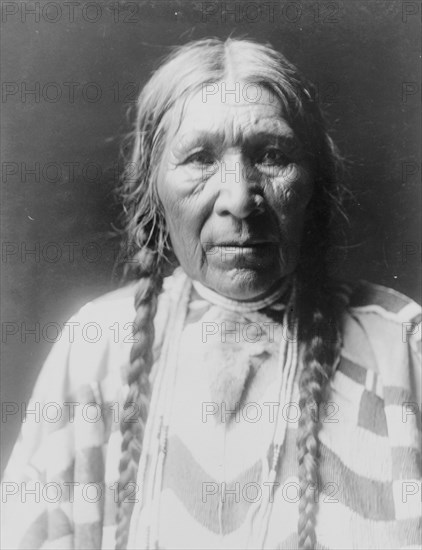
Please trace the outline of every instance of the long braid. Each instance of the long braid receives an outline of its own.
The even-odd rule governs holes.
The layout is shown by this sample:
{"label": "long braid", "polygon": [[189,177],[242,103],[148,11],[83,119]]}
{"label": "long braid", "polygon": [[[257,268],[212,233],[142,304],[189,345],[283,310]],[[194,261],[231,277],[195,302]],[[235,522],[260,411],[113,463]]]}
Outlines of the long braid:
{"label": "long braid", "polygon": [[[305,224],[306,229],[303,239],[299,264],[297,270],[299,286],[298,290],[299,340],[304,345],[303,366],[299,381],[299,405],[301,412],[297,433],[298,471],[300,490],[298,525],[298,549],[314,549],[316,545],[316,523],[320,486],[320,446],[319,433],[321,428],[320,409],[328,395],[330,383],[340,354],[342,344],[341,321],[345,303],[337,294],[335,282],[330,280],[327,262],[327,252],[332,245],[333,226],[338,233],[340,219],[347,219],[342,208],[344,190],[339,183],[339,179],[342,167],[342,160],[335,145],[326,132],[325,120],[315,101],[312,99],[306,110],[314,120],[313,124],[309,122],[308,128],[313,128],[312,142],[318,144],[311,156],[313,160],[313,170],[316,175],[314,195],[308,207],[308,218]],[[311,98],[314,94],[313,86],[309,86]]]}
{"label": "long braid", "polygon": [[304,344],[303,368],[299,381],[299,404],[301,415],[299,420],[297,440],[300,495],[298,525],[298,537],[299,549],[314,549],[316,545],[316,534],[315,529],[320,487],[320,447],[319,432],[321,428],[320,407],[327,398],[334,367],[338,359],[341,347],[340,319],[342,304],[337,300],[334,291],[326,284],[314,285],[310,288],[302,290],[300,309],[301,323],[300,339]]}
{"label": "long braid", "polygon": [[[303,367],[299,381],[299,407],[301,411],[297,433],[298,471],[300,491],[298,526],[298,546],[300,550],[310,550],[316,548],[316,524],[320,486],[320,446],[319,433],[321,428],[320,409],[327,397],[330,383],[342,347],[341,319],[345,303],[338,297],[327,271],[327,250],[330,245],[331,226],[335,213],[341,208],[336,188],[335,165],[330,167],[328,161],[325,174],[316,180],[316,188],[311,207],[298,270],[299,287],[298,291],[299,333],[299,341],[304,344]],[[323,158],[334,161],[335,157],[332,142],[328,139],[320,141]]]}
{"label": "long braid", "polygon": [[150,391],[149,375],[153,362],[152,348],[154,339],[154,319],[157,308],[158,296],[161,290],[163,281],[162,269],[155,253],[151,250],[144,248],[138,253],[136,258],[139,263],[138,279],[135,295],[135,301],[136,315],[134,323],[134,334],[135,342],[132,347],[130,355],[130,365],[128,371],[127,380],[129,390],[124,407],[124,412],[120,426],[122,435],[121,456],[119,468],[120,477],[119,482],[119,503],[117,514],[116,549],[126,549],[130,522],[137,490],[136,484],[138,467],[142,449],[143,438],[148,414]]}

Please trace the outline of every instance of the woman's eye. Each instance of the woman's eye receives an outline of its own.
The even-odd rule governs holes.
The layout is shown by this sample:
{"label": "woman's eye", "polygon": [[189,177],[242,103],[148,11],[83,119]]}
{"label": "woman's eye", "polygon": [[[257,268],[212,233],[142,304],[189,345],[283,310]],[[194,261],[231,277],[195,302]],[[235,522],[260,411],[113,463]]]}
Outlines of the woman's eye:
{"label": "woman's eye", "polygon": [[285,153],[279,149],[275,148],[272,148],[267,150],[260,154],[256,160],[256,164],[261,165],[265,167],[279,167],[288,165],[291,162]]}
{"label": "woman's eye", "polygon": [[185,160],[185,164],[191,164],[205,166],[209,166],[215,164],[216,160],[213,154],[207,151],[197,151],[191,155]]}

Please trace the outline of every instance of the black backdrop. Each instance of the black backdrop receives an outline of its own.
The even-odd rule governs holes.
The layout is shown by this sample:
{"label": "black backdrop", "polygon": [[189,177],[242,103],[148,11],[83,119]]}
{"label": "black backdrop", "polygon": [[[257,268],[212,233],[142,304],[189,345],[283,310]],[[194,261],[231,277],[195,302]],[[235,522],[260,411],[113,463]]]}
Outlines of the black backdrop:
{"label": "black backdrop", "polygon": [[[2,2],[2,398],[4,414],[10,402],[20,403],[26,400],[59,327],[85,302],[114,287],[112,272],[117,244],[109,238],[118,212],[113,193],[119,168],[119,149],[122,138],[129,128],[128,108],[153,67],[170,46],[206,36],[247,36],[273,43],[318,86],[320,103],[327,114],[333,136],[348,161],[347,183],[357,199],[351,207],[351,245],[344,253],[333,253],[339,275],[363,278],[398,289],[420,302],[420,266],[421,262],[420,219],[420,3],[394,1],[210,2],[156,0],[144,2]],[[20,414],[2,416],[2,467],[19,429]]]}

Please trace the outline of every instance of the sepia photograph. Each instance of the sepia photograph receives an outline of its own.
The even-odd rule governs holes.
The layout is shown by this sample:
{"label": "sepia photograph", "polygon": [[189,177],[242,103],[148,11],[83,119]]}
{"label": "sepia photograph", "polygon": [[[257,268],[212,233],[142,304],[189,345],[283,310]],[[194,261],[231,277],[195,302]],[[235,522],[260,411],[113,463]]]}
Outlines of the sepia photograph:
{"label": "sepia photograph", "polygon": [[421,71],[422,5],[420,0],[1,0],[1,12],[1,545],[1,549],[323,550],[422,549],[422,408]]}

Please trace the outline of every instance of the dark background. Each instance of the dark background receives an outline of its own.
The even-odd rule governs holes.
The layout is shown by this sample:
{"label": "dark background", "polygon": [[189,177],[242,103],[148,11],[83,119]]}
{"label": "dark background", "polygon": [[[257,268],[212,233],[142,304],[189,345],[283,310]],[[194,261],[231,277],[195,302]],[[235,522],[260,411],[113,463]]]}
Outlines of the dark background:
{"label": "dark background", "polygon": [[[380,1],[290,2],[204,2],[159,0],[144,2],[74,2],[74,14],[63,4],[61,15],[56,2],[2,2],[2,304],[2,402],[25,402],[52,343],[43,338],[43,329],[50,323],[63,323],[85,302],[115,287],[112,273],[118,242],[110,237],[118,210],[113,192],[118,179],[120,141],[130,128],[128,111],[140,88],[169,46],[208,36],[248,36],[274,44],[315,83],[334,138],[348,162],[346,182],[356,198],[350,209],[349,249],[333,253],[333,271],[341,276],[362,278],[395,288],[420,302],[421,241],[420,236],[420,49],[421,11],[420,2]],[[19,429],[19,413],[2,423],[2,468]],[[25,329],[38,329],[41,334],[25,334]],[[46,338],[55,338],[54,327]],[[24,93],[32,88],[36,94]]]}

